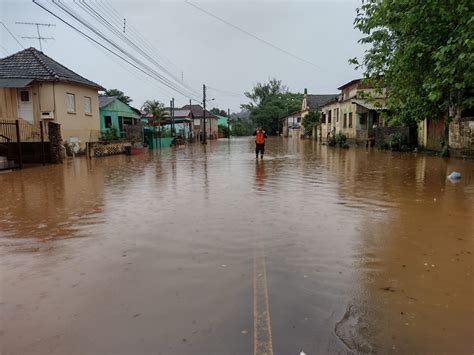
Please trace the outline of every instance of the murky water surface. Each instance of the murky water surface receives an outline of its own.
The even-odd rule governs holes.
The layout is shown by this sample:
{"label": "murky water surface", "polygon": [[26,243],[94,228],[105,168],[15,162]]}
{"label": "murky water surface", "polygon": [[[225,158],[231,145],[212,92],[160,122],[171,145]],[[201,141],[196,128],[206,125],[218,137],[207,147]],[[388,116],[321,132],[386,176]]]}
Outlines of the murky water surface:
{"label": "murky water surface", "polygon": [[[10,354],[253,354],[257,319],[255,308],[268,304],[269,338],[274,354],[373,353],[421,353],[472,354],[474,350],[474,215],[474,162],[359,149],[337,150],[308,141],[269,139],[265,161],[255,161],[252,139],[239,139],[133,156],[117,156],[95,160],[77,159],[60,166],[37,167],[0,175],[0,318],[0,353]],[[445,177],[454,169],[463,175],[458,183],[449,182]]]}

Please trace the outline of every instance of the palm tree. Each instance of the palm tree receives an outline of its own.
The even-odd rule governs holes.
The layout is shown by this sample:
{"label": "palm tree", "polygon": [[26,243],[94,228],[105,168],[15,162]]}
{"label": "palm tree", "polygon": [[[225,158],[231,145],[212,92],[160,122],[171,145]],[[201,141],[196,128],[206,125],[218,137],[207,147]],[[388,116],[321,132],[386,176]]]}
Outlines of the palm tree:
{"label": "palm tree", "polygon": [[160,127],[159,130],[161,133],[161,121],[169,116],[169,115],[165,108],[163,103],[161,103],[157,100],[146,100],[142,107],[142,111],[147,114],[152,116],[148,121],[149,125],[155,127],[157,126]]}

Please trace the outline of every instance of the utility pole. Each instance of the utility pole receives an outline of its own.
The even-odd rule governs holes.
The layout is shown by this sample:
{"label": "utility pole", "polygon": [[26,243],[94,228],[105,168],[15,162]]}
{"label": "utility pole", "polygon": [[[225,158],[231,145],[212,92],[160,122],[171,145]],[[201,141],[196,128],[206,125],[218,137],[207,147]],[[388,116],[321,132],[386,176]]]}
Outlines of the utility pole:
{"label": "utility pole", "polygon": [[36,26],[38,35],[37,37],[31,36],[26,36],[21,38],[28,39],[37,39],[39,42],[40,49],[42,52],[42,40],[54,40],[54,38],[52,37],[42,37],[40,34],[39,26],[45,26],[47,27],[56,26],[55,24],[45,23],[41,23],[23,22],[14,22],[17,24],[28,25],[32,25]]}
{"label": "utility pole", "polygon": [[174,98],[172,98],[171,102],[170,100],[170,104],[171,122],[171,127],[172,135],[174,138],[176,134],[175,126],[174,109]]}
{"label": "utility pole", "polygon": [[228,114],[227,118],[228,128],[228,139],[230,139],[230,110],[228,107]]}
{"label": "utility pole", "polygon": [[202,144],[207,144],[207,140],[206,121],[206,86],[207,85],[203,84],[203,116],[202,114],[203,120],[203,135]]}

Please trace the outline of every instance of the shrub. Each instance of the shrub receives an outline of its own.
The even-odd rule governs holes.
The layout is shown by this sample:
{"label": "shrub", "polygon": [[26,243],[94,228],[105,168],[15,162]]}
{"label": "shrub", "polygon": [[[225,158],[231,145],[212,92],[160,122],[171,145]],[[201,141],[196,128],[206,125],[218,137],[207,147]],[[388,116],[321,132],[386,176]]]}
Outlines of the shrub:
{"label": "shrub", "polygon": [[119,137],[118,128],[114,126],[111,127],[101,131],[101,135],[100,140],[103,141],[110,141],[119,140]]}
{"label": "shrub", "polygon": [[336,142],[339,147],[342,147],[347,144],[347,136],[344,134],[340,132],[341,133],[336,134],[335,139]]}

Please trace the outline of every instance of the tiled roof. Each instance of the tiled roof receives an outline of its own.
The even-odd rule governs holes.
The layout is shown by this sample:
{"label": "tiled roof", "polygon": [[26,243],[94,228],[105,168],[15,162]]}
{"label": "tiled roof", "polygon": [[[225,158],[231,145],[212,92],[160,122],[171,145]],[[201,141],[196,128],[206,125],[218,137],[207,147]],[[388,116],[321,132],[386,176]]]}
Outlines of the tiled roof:
{"label": "tiled roof", "polygon": [[321,106],[334,99],[338,97],[338,94],[332,94],[312,95],[308,94],[306,97],[308,107],[312,110],[316,110]]}
{"label": "tiled roof", "polygon": [[71,82],[89,86],[102,90],[103,89],[100,85],[85,78],[76,73],[34,48],[31,47],[7,57],[0,59],[0,78],[30,79],[40,81],[60,81]]}

